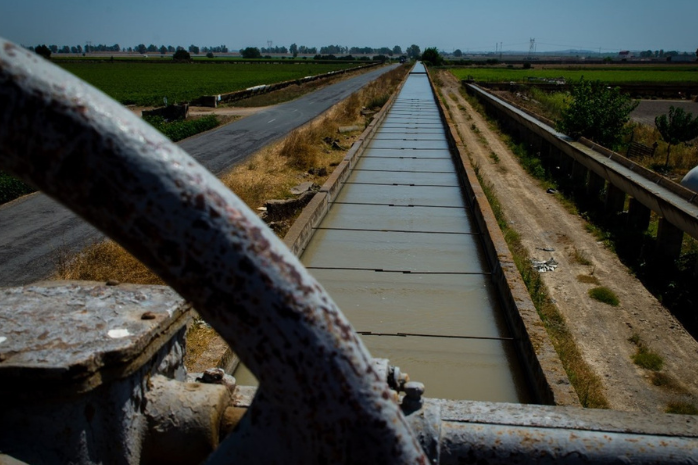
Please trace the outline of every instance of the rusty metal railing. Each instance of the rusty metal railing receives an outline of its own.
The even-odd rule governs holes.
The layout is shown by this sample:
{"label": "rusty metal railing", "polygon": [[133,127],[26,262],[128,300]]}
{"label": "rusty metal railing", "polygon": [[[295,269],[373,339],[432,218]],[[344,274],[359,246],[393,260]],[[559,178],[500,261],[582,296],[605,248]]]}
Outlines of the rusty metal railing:
{"label": "rusty metal railing", "polygon": [[0,167],[31,183],[58,200],[112,237],[157,273],[182,296],[192,302],[204,318],[221,334],[261,383],[241,423],[209,460],[213,463],[372,463],[378,464],[439,463],[697,463],[698,425],[695,417],[594,412],[579,409],[421,399],[421,387],[413,386],[401,407],[373,367],[370,354],[330,297],[263,223],[211,174],[168,140],[100,92],[15,44],[0,39]]}
{"label": "rusty metal railing", "polygon": [[240,463],[282,462],[289,463],[424,463],[426,459],[384,380],[380,379],[372,367],[370,354],[331,298],[263,222],[211,174],[178,147],[107,96],[35,54],[5,40],[0,41],[0,166],[55,198],[121,244],[193,304],[205,320],[213,326],[261,382],[255,402],[236,432],[227,438],[218,451],[220,457],[234,457]]}

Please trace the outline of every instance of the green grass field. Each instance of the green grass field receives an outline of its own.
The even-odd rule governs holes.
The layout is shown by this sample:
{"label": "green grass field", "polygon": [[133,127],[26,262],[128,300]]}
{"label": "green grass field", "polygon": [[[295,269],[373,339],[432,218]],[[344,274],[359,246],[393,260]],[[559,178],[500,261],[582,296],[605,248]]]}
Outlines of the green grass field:
{"label": "green grass field", "polygon": [[165,96],[169,103],[188,101],[204,95],[212,95],[236,91],[259,85],[281,82],[353,67],[357,65],[349,63],[326,64],[302,63],[292,65],[256,64],[171,63],[95,62],[79,62],[61,63],[57,61],[60,66],[103,91],[121,103],[145,106],[162,106]]}
{"label": "green grass field", "polygon": [[546,78],[564,77],[568,81],[577,81],[583,76],[585,80],[598,81],[617,84],[626,83],[688,82],[698,82],[698,67],[691,66],[689,67],[669,67],[647,68],[643,67],[629,68],[619,68],[615,67],[602,69],[596,68],[561,69],[527,69],[498,67],[482,68],[472,67],[451,69],[452,73],[461,80],[471,76],[477,81],[491,81],[495,82],[518,81],[526,81],[529,77]]}

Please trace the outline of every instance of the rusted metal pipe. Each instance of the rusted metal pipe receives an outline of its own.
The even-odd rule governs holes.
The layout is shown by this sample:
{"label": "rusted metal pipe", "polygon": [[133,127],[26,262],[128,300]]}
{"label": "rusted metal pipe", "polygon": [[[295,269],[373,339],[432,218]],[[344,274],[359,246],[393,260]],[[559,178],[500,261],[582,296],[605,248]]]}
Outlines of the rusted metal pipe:
{"label": "rusted metal pipe", "polygon": [[215,177],[165,137],[99,91],[16,44],[0,39],[0,166],[52,196],[120,243],[196,307],[201,316],[215,328],[261,382],[256,400],[236,431],[221,445],[212,459],[213,463],[236,460],[240,463],[425,463],[426,457],[414,438],[387,385],[372,368],[371,356],[334,302],[273,233],[248,208]]}

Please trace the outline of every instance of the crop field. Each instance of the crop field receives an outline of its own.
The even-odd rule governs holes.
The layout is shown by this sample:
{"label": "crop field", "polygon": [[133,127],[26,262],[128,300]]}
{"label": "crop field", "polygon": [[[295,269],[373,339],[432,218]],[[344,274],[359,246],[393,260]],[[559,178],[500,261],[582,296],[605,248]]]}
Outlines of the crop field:
{"label": "crop field", "polygon": [[455,68],[450,71],[460,79],[465,79],[470,76],[477,81],[505,82],[510,81],[526,81],[529,77],[542,78],[557,78],[562,77],[569,81],[576,81],[583,77],[587,80],[619,84],[623,83],[698,82],[698,67],[690,66],[688,67],[663,67],[649,68],[645,67],[623,68],[601,68],[595,67],[571,69],[567,68],[524,69],[520,68],[516,69],[500,67],[480,68]]}
{"label": "crop field", "polygon": [[296,65],[252,64],[156,63],[116,62],[82,62],[57,63],[63,68],[103,91],[121,103],[148,106],[162,105],[165,96],[169,103],[188,101],[204,95],[212,95],[242,90],[256,85],[269,84],[355,67],[352,63],[321,64],[309,63],[300,63]]}

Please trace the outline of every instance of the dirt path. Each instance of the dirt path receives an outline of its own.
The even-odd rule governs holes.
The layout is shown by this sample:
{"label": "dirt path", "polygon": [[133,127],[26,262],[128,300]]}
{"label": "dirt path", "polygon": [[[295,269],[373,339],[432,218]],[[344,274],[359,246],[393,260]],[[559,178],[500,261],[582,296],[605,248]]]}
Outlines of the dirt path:
{"label": "dirt path", "polygon": [[[578,216],[570,214],[552,195],[546,194],[537,181],[528,175],[505,144],[460,93],[460,83],[450,73],[442,72],[442,89],[460,133],[474,163],[480,166],[482,176],[492,184],[506,216],[532,257],[540,259],[554,258],[559,264],[557,270],[543,275],[544,281],[571,331],[586,361],[601,379],[607,398],[612,409],[631,411],[662,412],[671,401],[687,401],[695,404],[698,396],[698,371],[695,367],[698,344],[612,253],[584,229],[585,221]],[[673,380],[673,386],[653,386],[650,372],[635,365],[631,359],[637,347],[627,340],[637,332],[643,342],[664,358],[663,372]],[[589,298],[587,291],[595,285],[579,282],[578,276],[592,274],[604,285],[615,291],[621,302],[620,307],[612,307]],[[583,254],[593,263],[586,266],[579,264],[575,252]],[[552,248],[553,252],[542,251]]]}

